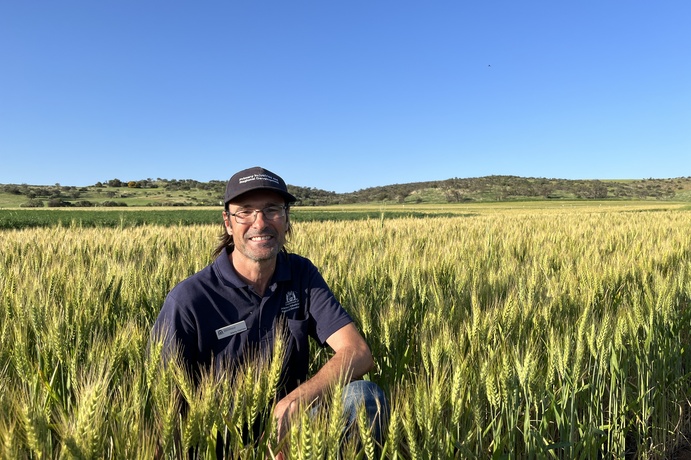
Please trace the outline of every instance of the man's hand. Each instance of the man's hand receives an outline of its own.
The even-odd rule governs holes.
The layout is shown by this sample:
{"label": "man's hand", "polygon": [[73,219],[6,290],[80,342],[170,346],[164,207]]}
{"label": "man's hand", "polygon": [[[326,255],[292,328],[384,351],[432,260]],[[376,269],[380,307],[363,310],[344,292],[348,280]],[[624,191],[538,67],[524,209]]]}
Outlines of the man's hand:
{"label": "man's hand", "polygon": [[289,431],[289,425],[291,416],[297,411],[298,407],[297,401],[289,395],[280,400],[276,405],[273,414],[277,422],[278,442],[280,443]]}
{"label": "man's hand", "polygon": [[340,382],[360,378],[375,365],[369,348],[354,324],[350,323],[334,333],[327,339],[327,343],[335,352],[334,356],[310,379],[300,385],[277,403],[273,414],[277,422],[278,438],[279,445],[283,444],[284,438],[289,434],[291,417],[295,412],[312,404],[319,398],[331,387]]}
{"label": "man's hand", "polygon": [[[278,450],[275,454],[271,453],[273,459],[280,460],[284,459],[283,449],[285,448],[285,437],[288,436],[290,428],[290,420],[293,415],[298,409],[299,403],[292,397],[286,396],[277,403],[273,413],[277,423],[277,434]],[[272,452],[275,447],[269,446]]]}

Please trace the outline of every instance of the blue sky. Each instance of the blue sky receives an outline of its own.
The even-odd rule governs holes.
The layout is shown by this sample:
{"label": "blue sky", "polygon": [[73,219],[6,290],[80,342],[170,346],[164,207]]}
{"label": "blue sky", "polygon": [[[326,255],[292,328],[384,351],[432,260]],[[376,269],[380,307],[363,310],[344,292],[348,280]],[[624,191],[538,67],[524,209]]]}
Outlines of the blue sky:
{"label": "blue sky", "polygon": [[492,175],[576,179],[665,178],[691,176],[691,3],[684,1],[466,1],[350,0],[233,1],[68,0],[55,2],[9,1],[0,2],[0,183],[87,185],[110,179],[135,180],[150,178],[224,180],[241,168],[261,165],[283,176],[287,183],[345,193],[378,185]]}

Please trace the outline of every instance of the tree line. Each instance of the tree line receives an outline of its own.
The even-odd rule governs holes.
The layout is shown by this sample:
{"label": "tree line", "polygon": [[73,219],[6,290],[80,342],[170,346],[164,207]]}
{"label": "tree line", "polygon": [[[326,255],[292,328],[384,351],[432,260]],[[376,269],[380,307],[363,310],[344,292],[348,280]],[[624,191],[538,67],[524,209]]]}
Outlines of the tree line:
{"label": "tree line", "polygon": [[[474,178],[451,178],[445,180],[397,184],[367,188],[347,193],[338,193],[315,188],[288,185],[289,191],[298,198],[297,206],[322,206],[340,204],[379,203],[412,203],[441,202],[454,203],[488,201],[553,200],[653,199],[672,200],[679,196],[680,192],[691,191],[691,177],[682,177],[670,179],[647,179],[622,181],[549,179],[499,175]],[[50,186],[40,186],[24,184],[10,184],[0,185],[0,192],[25,196],[27,200],[22,206],[30,207],[97,206],[126,206],[126,202],[115,199],[129,196],[120,190],[135,189],[161,189],[171,196],[185,196],[186,192],[203,191],[210,197],[208,201],[176,203],[171,202],[167,205],[208,205],[222,202],[226,181],[215,180],[204,182],[188,179],[150,179],[125,181],[115,178],[86,187],[64,186],[57,184]],[[99,196],[98,200],[93,199],[94,195]]]}

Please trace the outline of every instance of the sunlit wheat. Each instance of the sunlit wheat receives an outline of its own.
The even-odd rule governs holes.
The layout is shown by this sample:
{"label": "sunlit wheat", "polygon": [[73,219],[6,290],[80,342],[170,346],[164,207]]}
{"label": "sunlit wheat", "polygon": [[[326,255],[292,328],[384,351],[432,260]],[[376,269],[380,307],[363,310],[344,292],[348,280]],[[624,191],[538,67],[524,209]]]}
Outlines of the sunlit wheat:
{"label": "sunlit wheat", "polygon": [[[392,413],[381,453],[382,458],[665,458],[689,430],[691,319],[691,212],[679,210],[582,207],[578,208],[471,210],[459,217],[385,218],[345,222],[295,222],[288,249],[312,259],[367,339],[378,365],[369,377],[388,393]],[[1,232],[0,255],[0,458],[151,458],[158,454],[165,458],[212,458],[219,438],[236,458],[271,458],[276,425],[269,416],[276,395],[285,343],[279,339],[274,354],[241,369],[215,370],[195,384],[177,363],[162,366],[160,342],[149,343],[149,331],[167,293],[176,283],[208,264],[220,224],[87,229],[75,225]],[[285,452],[291,458],[375,458],[379,453],[360,413],[355,438],[344,442],[340,386],[324,397],[320,411],[305,409],[293,422]],[[309,367],[314,371],[330,357],[320,350]]]}

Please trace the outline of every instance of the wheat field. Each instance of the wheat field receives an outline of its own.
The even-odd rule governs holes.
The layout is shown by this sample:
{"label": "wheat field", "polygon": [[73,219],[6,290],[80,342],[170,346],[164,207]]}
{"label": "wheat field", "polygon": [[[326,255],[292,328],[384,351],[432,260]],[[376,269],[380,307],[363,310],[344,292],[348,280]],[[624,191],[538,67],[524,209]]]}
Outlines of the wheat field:
{"label": "wheat field", "polygon": [[[669,458],[689,431],[689,338],[691,287],[691,212],[678,209],[602,208],[583,206],[571,209],[492,209],[451,217],[389,218],[335,222],[296,222],[287,249],[306,256],[317,265],[370,344],[377,366],[368,376],[386,391],[392,408],[383,446],[376,446],[362,419],[357,437],[343,442],[338,387],[318,412],[305,410],[294,420],[283,450],[288,458],[485,459]],[[178,366],[161,367],[157,341],[148,349],[149,331],[168,291],[179,281],[207,265],[221,224],[167,227],[152,225],[127,228],[82,228],[77,225],[0,232],[0,458],[213,458],[218,436],[223,436],[238,458],[273,458],[276,428],[268,421],[263,438],[247,440],[247,430],[272,403],[282,348],[279,340],[272,360],[245,368],[232,378],[222,373],[207,374],[196,388]],[[311,369],[317,369],[330,355],[316,347]],[[180,413],[181,399],[189,409]]]}

